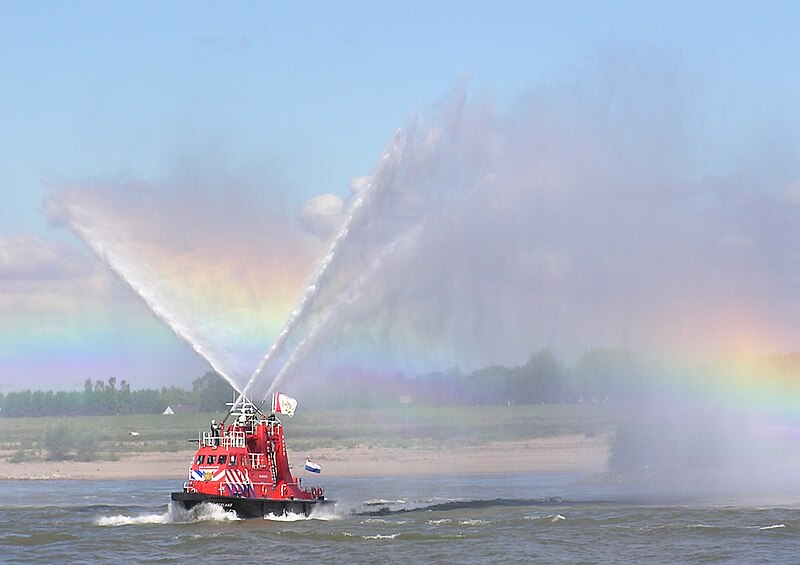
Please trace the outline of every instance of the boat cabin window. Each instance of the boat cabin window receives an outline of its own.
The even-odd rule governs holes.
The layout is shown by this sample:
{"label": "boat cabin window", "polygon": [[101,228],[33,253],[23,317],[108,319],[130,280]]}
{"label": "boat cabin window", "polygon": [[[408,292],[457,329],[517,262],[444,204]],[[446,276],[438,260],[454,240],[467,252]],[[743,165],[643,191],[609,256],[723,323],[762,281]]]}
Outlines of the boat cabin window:
{"label": "boat cabin window", "polygon": [[219,464],[222,465],[226,463],[227,457],[226,455],[220,455],[219,458]]}
{"label": "boat cabin window", "polygon": [[216,463],[216,456],[212,455],[208,455],[207,459],[207,463],[208,465],[212,465]]}
{"label": "boat cabin window", "polygon": [[196,464],[198,465],[202,465],[204,462],[205,456],[203,455],[198,455],[197,458]]}
{"label": "boat cabin window", "polygon": [[232,455],[230,456],[229,465],[235,467],[237,464],[237,457],[236,455]]}

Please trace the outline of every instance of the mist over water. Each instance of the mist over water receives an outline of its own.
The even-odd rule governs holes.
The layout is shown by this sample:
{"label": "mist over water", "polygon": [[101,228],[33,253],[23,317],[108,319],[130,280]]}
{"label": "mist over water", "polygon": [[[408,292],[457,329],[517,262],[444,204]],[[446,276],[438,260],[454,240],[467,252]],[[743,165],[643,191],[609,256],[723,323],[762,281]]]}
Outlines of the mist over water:
{"label": "mist over water", "polygon": [[[691,95],[674,74],[629,61],[612,61],[572,84],[535,91],[501,112],[489,100],[471,98],[463,85],[443,101],[432,117],[414,116],[391,143],[370,177],[354,180],[351,200],[319,212],[306,234],[284,218],[249,218],[244,227],[271,224],[267,229],[225,231],[226,249],[251,250],[226,261],[211,253],[215,271],[250,290],[237,303],[192,300],[196,287],[170,284],[176,269],[152,269],[153,256],[167,265],[187,265],[217,234],[189,229],[176,250],[171,230],[153,228],[166,215],[147,208],[160,198],[139,196],[140,214],[121,214],[120,186],[100,197],[91,189],[54,190],[50,215],[65,222],[145,300],[149,306],[236,388],[258,400],[280,385],[298,396],[320,384],[319,376],[344,367],[410,375],[457,366],[467,371],[491,364],[519,365],[530,353],[547,347],[570,360],[595,347],[618,347],[653,361],[641,372],[644,394],[626,408],[630,420],[618,434],[611,469],[666,480],[689,475],[710,485],[725,476],[733,489],[775,484],[795,467],[795,422],[762,406],[726,400],[726,374],[716,375],[702,395],[683,394],[683,383],[708,379],[698,367],[727,352],[766,353],[796,351],[800,342],[800,247],[787,244],[800,238],[800,208],[796,196],[800,159],[770,160],[753,140],[752,153],[733,171],[705,161],[690,120]],[[274,292],[260,292],[283,269],[294,269],[293,294],[277,317]],[[246,317],[247,335],[239,331],[243,320],[229,313],[249,311],[280,321],[268,326]],[[199,206],[192,217],[213,219],[222,206]],[[676,360],[687,361],[688,372],[660,370]],[[757,369],[747,377],[755,398],[760,395]],[[302,250],[298,268],[281,248]],[[791,139],[771,140],[792,155]]]}
{"label": "mist over water", "polygon": [[[304,292],[301,300],[286,322],[278,337],[250,378],[242,394],[247,394],[252,386],[258,381],[262,373],[271,361],[276,352],[280,352],[286,340],[291,338],[295,328],[300,327],[307,317],[307,311],[316,299],[319,288],[327,283],[330,265],[336,266],[341,247],[350,245],[348,239],[352,225],[361,221],[362,208],[371,195],[376,185],[380,188],[393,173],[396,157],[402,146],[402,139],[398,137],[384,154],[379,167],[365,187],[355,196],[342,226],[334,239],[330,249],[318,266]],[[276,376],[267,392],[260,395],[265,398],[268,393],[274,391],[287,369],[302,352],[311,339],[334,318],[335,313],[329,310],[322,320],[317,320],[311,328],[305,330],[306,335],[295,348],[280,373]],[[362,272],[355,278],[363,280],[367,272]],[[347,300],[344,296],[340,296],[340,301]],[[357,290],[360,285],[351,285],[351,289],[355,286]],[[347,294],[343,289],[340,294]]]}
{"label": "mist over water", "polygon": [[[159,281],[151,279],[145,274],[137,272],[134,267],[127,262],[124,257],[106,249],[105,240],[94,231],[78,220],[78,213],[70,225],[74,233],[80,236],[87,245],[103,261],[142,298],[156,317],[164,323],[179,337],[188,344],[219,374],[233,386],[237,386],[233,375],[228,368],[236,365],[224,359],[211,348],[206,347],[198,329],[183,322],[179,313],[184,309],[182,304],[174,302],[159,291]],[[187,311],[183,320],[192,317]],[[169,303],[173,303],[172,309]]]}
{"label": "mist over water", "polygon": [[[413,374],[456,366],[469,370],[495,363],[516,364],[544,346],[572,359],[597,346],[621,347],[654,358],[706,361],[728,351],[777,352],[796,349],[800,325],[785,309],[800,314],[794,283],[798,276],[798,252],[783,245],[797,235],[797,219],[786,191],[798,172],[795,165],[706,176],[692,147],[681,107],[685,94],[669,77],[623,66],[606,69],[605,82],[582,81],[575,86],[535,93],[501,115],[487,102],[470,102],[462,89],[444,101],[434,119],[411,118],[391,176],[372,180],[370,195],[326,271],[304,313],[264,374],[302,386],[295,377],[313,386],[314,375],[340,363]],[[405,237],[407,242],[387,260],[378,260],[394,242]],[[346,308],[335,308],[347,294]]]}
{"label": "mist over water", "polygon": [[[766,368],[754,367],[743,377],[730,367],[708,365],[733,351],[743,355],[797,350],[800,339],[800,323],[785,310],[800,314],[795,283],[800,275],[799,252],[782,244],[800,235],[799,213],[790,191],[799,172],[791,162],[728,172],[709,179],[692,147],[680,107],[684,93],[665,77],[611,68],[610,83],[540,93],[522,101],[506,115],[498,115],[489,104],[470,102],[461,89],[445,101],[434,120],[411,119],[392,174],[375,181],[362,213],[348,226],[348,238],[328,267],[295,330],[275,357],[273,387],[283,380],[298,390],[315,387],[319,373],[338,363],[353,363],[412,374],[457,365],[469,369],[523,358],[539,347],[550,347],[569,358],[599,345],[620,347],[648,360],[641,363],[639,391],[629,403],[612,451],[612,479],[643,485],[652,493],[735,494],[797,492],[797,417],[776,410]],[[786,393],[797,396],[796,383]]]}
{"label": "mist over water", "polygon": [[247,175],[220,172],[201,174],[207,163],[191,163],[199,171],[176,174],[176,178],[161,185],[132,182],[124,179],[94,180],[83,185],[56,186],[44,204],[45,213],[58,224],[67,226],[107,265],[141,297],[151,311],[187,343],[236,389],[241,390],[291,309],[321,247],[286,220],[275,206],[268,206],[259,192],[277,184],[267,176],[254,183]]}
{"label": "mist over water", "polygon": [[677,393],[660,398],[626,405],[621,424],[612,442],[608,473],[604,479],[627,488],[641,496],[679,498],[686,500],[727,500],[731,502],[753,502],[759,499],[780,500],[795,500],[800,494],[800,481],[796,472],[800,463],[798,427],[754,409],[735,409],[709,397],[693,398]]}
{"label": "mist over water", "polygon": [[319,344],[320,340],[331,334],[334,329],[334,324],[341,319],[347,310],[357,304],[362,295],[367,289],[370,282],[380,271],[386,261],[391,260],[392,256],[406,245],[410,245],[414,238],[413,231],[385,247],[372,262],[365,271],[354,278],[349,287],[340,293],[336,302],[328,306],[324,313],[318,317],[283,363],[272,382],[268,393],[274,391],[305,357]]}
{"label": "mist over water", "polygon": [[[486,100],[471,101],[460,86],[432,118],[412,117],[371,176],[358,182],[331,245],[305,234],[280,215],[258,215],[266,205],[241,196],[227,206],[209,181],[201,187],[213,197],[196,198],[201,193],[117,184],[106,190],[76,186],[54,190],[48,209],[51,216],[67,223],[144,298],[154,310],[239,388],[265,395],[280,373],[283,382],[347,363],[410,374],[459,366],[466,371],[494,363],[515,364],[544,347],[571,359],[595,347],[617,347],[650,353],[711,359],[728,350],[790,352],[798,342],[800,313],[794,282],[798,276],[798,251],[784,243],[797,235],[796,205],[788,191],[800,174],[791,162],[764,170],[751,158],[749,169],[710,174],[697,164],[682,106],[688,98],[672,75],[623,62],[610,64],[576,84],[532,93],[501,114]],[[275,294],[274,281],[286,270],[296,273],[291,293]],[[195,227],[175,226],[169,211],[183,204]],[[191,271],[193,259],[218,278]],[[187,284],[175,284],[183,267]],[[241,190],[228,181],[224,193]]]}

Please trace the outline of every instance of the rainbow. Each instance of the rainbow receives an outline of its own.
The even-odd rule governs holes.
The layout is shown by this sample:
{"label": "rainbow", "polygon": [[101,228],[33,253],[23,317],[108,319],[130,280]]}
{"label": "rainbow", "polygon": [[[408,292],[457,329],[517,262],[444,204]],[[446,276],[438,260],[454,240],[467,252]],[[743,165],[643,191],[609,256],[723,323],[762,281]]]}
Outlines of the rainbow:
{"label": "rainbow", "polygon": [[[241,388],[273,342],[294,305],[319,253],[320,242],[302,237],[282,224],[272,226],[273,232],[242,237],[240,231],[229,229],[230,218],[222,218],[223,225],[207,225],[195,217],[181,218],[177,209],[155,213],[151,202],[135,200],[139,192],[147,196],[149,191],[125,192],[125,199],[113,190],[81,188],[61,191],[57,203],[60,216],[77,236],[140,297],[154,314],[236,388]],[[97,340],[95,328],[108,322],[85,312],[86,300],[76,299],[74,306],[78,314],[74,324],[56,332],[60,339],[70,340],[63,332],[72,330],[88,339]],[[118,284],[109,283],[108,273],[96,291],[115,304],[129,302],[130,294],[121,292]],[[108,340],[114,341],[131,335],[133,322],[126,316],[124,320],[111,320]],[[136,339],[141,345],[153,346],[146,333],[152,331],[157,340],[164,340],[163,333],[153,329],[152,324],[143,326],[145,333]],[[101,337],[87,348],[97,354],[102,342]],[[85,322],[89,329],[81,332],[79,327]],[[69,300],[59,306],[69,310]],[[128,303],[124,309],[136,309]]]}

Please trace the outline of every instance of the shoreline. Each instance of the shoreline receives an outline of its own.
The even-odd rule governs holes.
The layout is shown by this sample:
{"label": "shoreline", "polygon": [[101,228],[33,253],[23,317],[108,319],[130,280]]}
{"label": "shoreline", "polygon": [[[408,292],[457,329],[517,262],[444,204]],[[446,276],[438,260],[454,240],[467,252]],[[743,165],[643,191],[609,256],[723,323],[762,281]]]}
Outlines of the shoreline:
{"label": "shoreline", "polygon": [[[312,451],[313,459],[323,467],[322,477],[341,478],[441,475],[465,475],[564,472],[602,473],[606,471],[609,452],[609,436],[565,435],[508,442],[496,442],[483,445],[441,449],[400,448],[384,447],[323,448]],[[174,452],[152,452],[121,455],[118,461],[42,461],[11,463],[4,457],[0,457],[0,480],[174,480],[181,483],[186,480],[193,449]],[[304,452],[289,450],[288,455],[297,476],[303,476],[302,466],[306,456]]]}

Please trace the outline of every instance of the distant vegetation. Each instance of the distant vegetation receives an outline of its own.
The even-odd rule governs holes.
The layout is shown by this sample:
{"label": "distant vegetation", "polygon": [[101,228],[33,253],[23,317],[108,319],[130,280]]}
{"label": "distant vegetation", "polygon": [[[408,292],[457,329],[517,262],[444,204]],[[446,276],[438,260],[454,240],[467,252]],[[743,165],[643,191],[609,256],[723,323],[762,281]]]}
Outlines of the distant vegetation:
{"label": "distant vegetation", "polygon": [[[475,406],[513,404],[570,403],[604,400],[628,394],[636,381],[636,366],[629,356],[620,350],[602,349],[587,353],[574,367],[568,368],[548,349],[532,354],[525,365],[515,367],[491,366],[466,374],[455,368],[446,372],[437,372],[415,377],[393,374],[368,374],[355,370],[320,376],[318,386],[302,395],[305,406],[359,408],[380,405],[395,405],[403,395],[412,398],[415,404],[424,405]],[[1,417],[139,414],[161,413],[167,406],[183,412],[206,412],[223,408],[232,397],[232,387],[215,373],[209,372],[202,377],[194,380],[190,391],[174,386],[168,388],[132,390],[130,383],[110,378],[106,381],[86,379],[83,391],[23,391],[0,394]]]}
{"label": "distant vegetation", "polygon": [[[525,364],[515,367],[491,366],[467,374],[455,369],[415,377],[350,370],[314,376],[312,388],[298,379],[290,392],[302,401],[296,417],[284,421],[291,430],[293,449],[310,452],[319,447],[386,446],[397,447],[436,446],[440,448],[570,434],[605,435],[612,438],[610,466],[611,471],[675,467],[677,456],[696,469],[724,459],[728,454],[719,450],[719,422],[705,420],[701,402],[687,407],[679,414],[630,410],[633,405],[649,406],[647,397],[660,398],[652,370],[622,350],[600,349],[589,352],[569,367],[547,349],[531,355]],[[112,459],[133,452],[173,451],[190,448],[188,441],[208,426],[210,417],[220,418],[234,390],[217,374],[210,372],[193,381],[191,391],[175,387],[134,391],[126,381],[86,381],[83,392],[23,391],[0,395],[3,420],[0,454],[10,461]],[[800,354],[792,354],[756,360],[751,368],[738,361],[721,364],[753,373],[755,367],[763,385],[795,390],[800,378]],[[177,412],[173,417],[160,415],[168,405]]]}
{"label": "distant vegetation", "polygon": [[157,414],[111,415],[106,416],[30,417],[8,418],[3,421],[0,442],[0,456],[5,456],[10,462],[75,460],[79,461],[114,460],[128,453],[174,451],[190,449],[191,445],[187,440],[197,437],[199,429],[207,429],[210,417],[218,417],[220,412],[186,413],[169,416]]}
{"label": "distant vegetation", "polygon": [[[653,383],[670,381],[669,375],[656,375],[653,368],[625,350],[606,348],[588,351],[573,366],[568,366],[547,349],[531,354],[525,364],[512,367],[496,365],[465,373],[458,368],[416,376],[365,371],[359,368],[340,368],[328,374],[315,374],[313,381],[298,379],[289,393],[297,395],[305,408],[345,408],[350,409],[392,407],[403,401],[419,406],[437,407],[600,403],[639,400],[658,393]],[[85,381],[84,391],[25,391],[0,394],[1,417],[148,414],[162,413],[168,405],[177,412],[190,413],[224,410],[233,395],[233,388],[216,373],[209,372],[193,381],[191,391],[176,387],[135,390],[124,380],[117,384],[116,379]],[[757,376],[762,385],[777,390],[795,390],[800,380],[800,354],[792,353],[742,361],[738,359],[723,360],[711,370],[724,371],[732,377],[743,370]]]}
{"label": "distant vegetation", "polygon": [[85,415],[148,414],[162,413],[168,405],[175,410],[189,412],[205,412],[223,409],[232,398],[232,389],[217,373],[209,372],[202,377],[194,380],[191,392],[175,386],[169,388],[132,390],[130,384],[123,379],[119,384],[113,376],[106,381],[98,380],[93,383],[89,378],[84,382],[84,391],[34,391],[28,390],[0,395],[1,417],[71,416]]}
{"label": "distant vegetation", "polygon": [[[613,432],[618,422],[617,407],[611,403],[553,405],[462,407],[428,407],[412,404],[376,409],[312,409],[303,403],[294,418],[282,418],[292,450],[304,455],[320,448],[382,447],[403,448],[434,448],[445,449],[496,442],[510,442],[569,434],[597,435]],[[225,410],[210,412],[180,413],[171,416],[156,414],[93,416],[11,418],[3,420],[0,441],[0,456],[11,462],[77,460],[114,460],[136,453],[173,452],[194,449],[197,444],[189,441],[198,437],[198,432],[207,429],[211,418],[220,419]]]}
{"label": "distant vegetation", "polygon": [[99,441],[95,430],[74,430],[69,427],[59,427],[51,426],[44,432],[41,444],[45,451],[48,460],[58,460],[75,459],[81,461],[92,461],[97,458]]}
{"label": "distant vegetation", "polygon": [[456,367],[444,372],[435,372],[415,377],[367,373],[354,369],[319,377],[319,385],[303,394],[304,403],[322,407],[358,407],[396,404],[399,398],[408,397],[416,404],[432,406],[483,406],[604,402],[610,400],[625,400],[639,394],[644,371],[642,363],[622,349],[593,349],[580,358],[574,366],[568,366],[547,348],[531,355],[525,364],[512,367],[497,365],[466,373]]}

